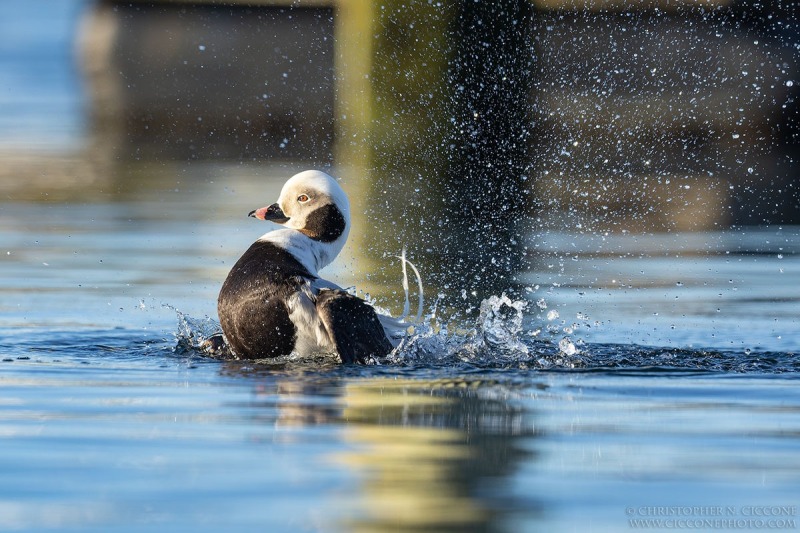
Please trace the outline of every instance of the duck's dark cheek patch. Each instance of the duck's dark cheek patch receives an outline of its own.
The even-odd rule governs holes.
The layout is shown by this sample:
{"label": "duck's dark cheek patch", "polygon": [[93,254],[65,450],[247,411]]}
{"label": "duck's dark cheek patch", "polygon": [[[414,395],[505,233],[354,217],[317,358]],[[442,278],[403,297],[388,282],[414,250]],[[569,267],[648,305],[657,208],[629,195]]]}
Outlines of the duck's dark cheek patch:
{"label": "duck's dark cheek patch", "polygon": [[318,208],[311,212],[307,217],[305,226],[302,231],[311,238],[323,242],[332,242],[339,238],[344,232],[346,228],[346,221],[343,215],[337,207],[329,204]]}

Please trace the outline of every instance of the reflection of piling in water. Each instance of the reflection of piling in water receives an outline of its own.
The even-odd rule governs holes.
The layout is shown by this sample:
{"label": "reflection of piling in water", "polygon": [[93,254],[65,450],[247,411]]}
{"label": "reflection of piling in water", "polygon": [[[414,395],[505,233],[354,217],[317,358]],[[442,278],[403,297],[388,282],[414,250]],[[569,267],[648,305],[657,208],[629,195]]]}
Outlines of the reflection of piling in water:
{"label": "reflection of piling in water", "polygon": [[[356,482],[343,491],[337,487],[330,494],[332,507],[341,510],[341,523],[328,524],[329,528],[360,532],[411,531],[505,532],[508,509],[518,509],[535,518],[543,513],[543,503],[532,497],[509,500],[506,491],[521,462],[535,460],[537,432],[533,413],[519,406],[512,399],[516,393],[497,385],[469,379],[407,380],[398,375],[374,379],[336,377],[320,371],[318,363],[306,368],[294,361],[285,368],[226,362],[222,372],[231,376],[246,376],[257,383],[251,406],[259,408],[252,418],[278,430],[272,438],[287,443],[310,432],[281,431],[294,427],[332,427],[344,446],[326,459],[345,470]],[[546,388],[540,384],[527,391]]]}
{"label": "reflection of piling in water", "polygon": [[[499,511],[509,504],[503,501],[503,480],[513,475],[521,461],[534,453],[522,449],[520,441],[536,436],[530,414],[514,408],[505,401],[482,396],[480,384],[457,380],[451,382],[397,381],[379,380],[372,382],[352,382],[343,389],[344,418],[349,422],[343,436],[359,448],[358,453],[340,454],[341,461],[365,478],[355,500],[365,510],[364,517],[347,524],[353,531],[433,531],[488,532],[504,530]],[[493,479],[499,493],[485,495],[476,490],[485,479]],[[527,512],[538,513],[541,502],[530,500],[525,505]]]}

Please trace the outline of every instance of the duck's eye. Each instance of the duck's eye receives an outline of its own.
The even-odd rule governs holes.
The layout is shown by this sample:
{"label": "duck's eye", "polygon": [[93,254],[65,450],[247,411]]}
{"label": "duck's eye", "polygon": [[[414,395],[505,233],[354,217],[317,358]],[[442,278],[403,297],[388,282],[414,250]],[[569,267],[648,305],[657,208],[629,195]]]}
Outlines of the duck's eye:
{"label": "duck's eye", "polygon": [[306,195],[306,194],[302,194],[298,196],[297,200],[301,203],[305,203],[309,201],[309,196]]}

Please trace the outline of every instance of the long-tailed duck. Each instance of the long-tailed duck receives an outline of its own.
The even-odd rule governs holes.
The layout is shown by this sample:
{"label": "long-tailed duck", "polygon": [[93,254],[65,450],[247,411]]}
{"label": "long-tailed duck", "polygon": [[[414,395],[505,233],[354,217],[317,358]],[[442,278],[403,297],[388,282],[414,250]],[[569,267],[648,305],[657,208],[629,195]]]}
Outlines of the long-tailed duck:
{"label": "long-tailed duck", "polygon": [[281,224],[285,228],[266,233],[255,242],[234,265],[221,288],[218,300],[218,314],[227,344],[236,357],[248,359],[271,358],[288,354],[337,353],[344,363],[365,362],[371,357],[386,356],[393,348],[392,331],[399,323],[389,317],[379,316],[371,305],[334,284],[319,277],[318,271],[333,261],[345,244],[350,228],[350,210],[347,195],[332,177],[320,171],[309,170],[295,175],[284,184],[277,203],[252,211],[249,216]]}

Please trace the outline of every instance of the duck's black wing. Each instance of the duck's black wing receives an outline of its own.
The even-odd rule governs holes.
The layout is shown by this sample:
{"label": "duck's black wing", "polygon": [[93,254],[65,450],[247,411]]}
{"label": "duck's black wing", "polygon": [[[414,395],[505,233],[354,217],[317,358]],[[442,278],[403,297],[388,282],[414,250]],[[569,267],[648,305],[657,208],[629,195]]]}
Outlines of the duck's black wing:
{"label": "duck's black wing", "polygon": [[254,243],[233,266],[220,291],[218,299],[218,312],[220,323],[230,348],[237,357],[249,359],[269,358],[290,354],[295,346],[297,330],[290,318],[287,300],[299,290],[304,280],[315,279],[289,252],[273,243],[259,240]]}
{"label": "duck's black wing", "polygon": [[322,289],[318,294],[316,303],[317,311],[327,331],[335,345],[343,363],[365,363],[370,356],[381,357],[386,355],[394,348],[387,337],[374,309],[359,298],[341,290]]}

